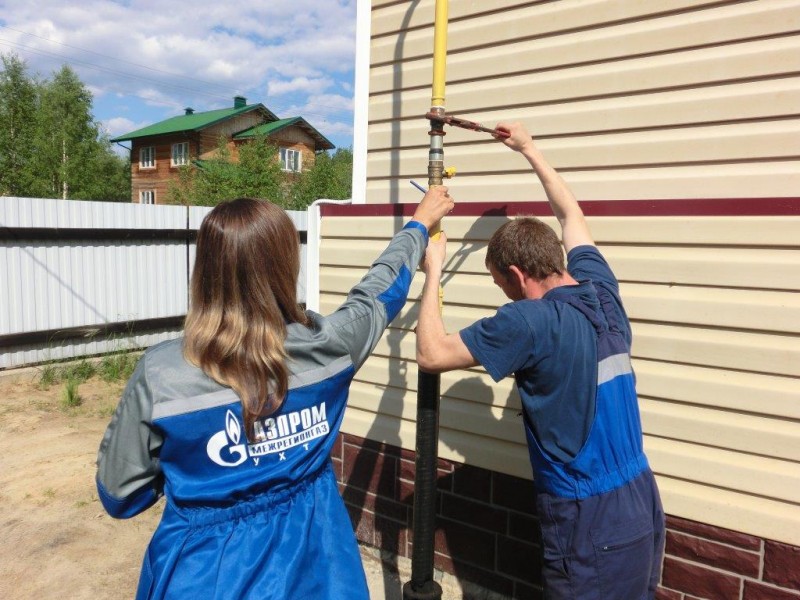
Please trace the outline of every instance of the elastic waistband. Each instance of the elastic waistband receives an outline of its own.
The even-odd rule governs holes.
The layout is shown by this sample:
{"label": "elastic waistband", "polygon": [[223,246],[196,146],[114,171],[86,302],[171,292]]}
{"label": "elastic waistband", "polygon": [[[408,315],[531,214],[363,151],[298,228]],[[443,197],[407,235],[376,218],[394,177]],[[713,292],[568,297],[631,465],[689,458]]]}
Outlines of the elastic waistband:
{"label": "elastic waistband", "polygon": [[334,477],[330,467],[326,467],[290,487],[275,491],[266,491],[251,498],[244,499],[232,504],[227,504],[219,506],[173,506],[171,507],[187,521],[190,528],[202,528],[226,522],[247,519],[267,511],[273,512],[281,506],[289,503],[297,496],[306,492],[324,476]]}
{"label": "elastic waistband", "polygon": [[541,472],[533,479],[537,489],[559,497],[580,499],[605,493],[622,486],[636,478],[644,471],[650,468],[646,456],[642,453],[630,460],[613,471],[595,474],[591,477],[578,477],[562,469]]}

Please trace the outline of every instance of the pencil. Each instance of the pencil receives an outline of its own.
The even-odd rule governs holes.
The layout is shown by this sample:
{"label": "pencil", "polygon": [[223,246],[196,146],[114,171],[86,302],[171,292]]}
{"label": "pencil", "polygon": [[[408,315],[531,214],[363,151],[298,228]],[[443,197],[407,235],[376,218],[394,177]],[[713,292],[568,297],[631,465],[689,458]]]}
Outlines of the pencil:
{"label": "pencil", "polygon": [[410,180],[410,183],[416,188],[423,193],[427,193],[428,190],[413,180]]}

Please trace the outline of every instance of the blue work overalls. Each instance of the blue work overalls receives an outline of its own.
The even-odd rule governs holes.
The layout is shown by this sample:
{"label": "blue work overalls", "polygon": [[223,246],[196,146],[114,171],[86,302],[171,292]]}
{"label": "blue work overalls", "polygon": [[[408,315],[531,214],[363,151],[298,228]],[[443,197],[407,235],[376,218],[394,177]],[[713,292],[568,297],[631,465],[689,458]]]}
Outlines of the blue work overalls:
{"label": "blue work overalls", "polygon": [[542,531],[544,589],[546,600],[636,600],[653,598],[659,578],[664,539],[664,515],[655,481],[643,450],[641,426],[629,345],[620,326],[621,314],[608,290],[595,285],[601,309],[595,311],[569,294],[552,290],[547,300],[567,303],[584,314],[596,330],[598,370],[594,421],[583,447],[570,463],[552,460],[538,442],[526,417],[526,431],[537,491],[537,509]]}

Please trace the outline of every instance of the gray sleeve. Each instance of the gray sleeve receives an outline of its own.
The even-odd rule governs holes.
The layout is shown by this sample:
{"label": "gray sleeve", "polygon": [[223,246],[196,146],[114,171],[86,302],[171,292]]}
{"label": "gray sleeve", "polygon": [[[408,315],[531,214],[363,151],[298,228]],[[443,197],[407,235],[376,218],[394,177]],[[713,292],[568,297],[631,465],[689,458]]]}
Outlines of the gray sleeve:
{"label": "gray sleeve", "polygon": [[124,391],[117,408],[100,444],[97,460],[97,486],[100,499],[109,514],[117,518],[128,518],[145,510],[161,496],[163,483],[159,466],[158,455],[163,439],[151,424],[153,397],[147,381],[146,365],[147,357],[146,353],[140,360]]}
{"label": "gray sleeve", "polygon": [[412,280],[427,245],[427,229],[419,223],[412,221],[396,234],[359,283],[349,291],[347,300],[327,319],[348,347],[353,364],[357,370],[374,349],[388,325],[397,315],[405,304]]}

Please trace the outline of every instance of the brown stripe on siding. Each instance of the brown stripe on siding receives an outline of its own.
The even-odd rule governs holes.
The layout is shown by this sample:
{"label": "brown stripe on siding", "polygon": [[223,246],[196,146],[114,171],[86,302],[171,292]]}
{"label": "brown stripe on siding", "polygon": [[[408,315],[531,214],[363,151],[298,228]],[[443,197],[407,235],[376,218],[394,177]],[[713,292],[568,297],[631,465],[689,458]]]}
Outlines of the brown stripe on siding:
{"label": "brown stripe on siding", "polygon": [[[800,215],[800,197],[780,198],[734,198],[639,200],[596,200],[579,202],[586,216],[789,216]],[[520,215],[553,216],[547,201],[536,202],[479,202],[457,203],[452,215],[460,217],[481,216],[515,216]],[[398,216],[411,217],[418,204],[408,203],[388,204],[321,205],[321,214],[326,217],[341,216],[376,216],[385,217]]]}

